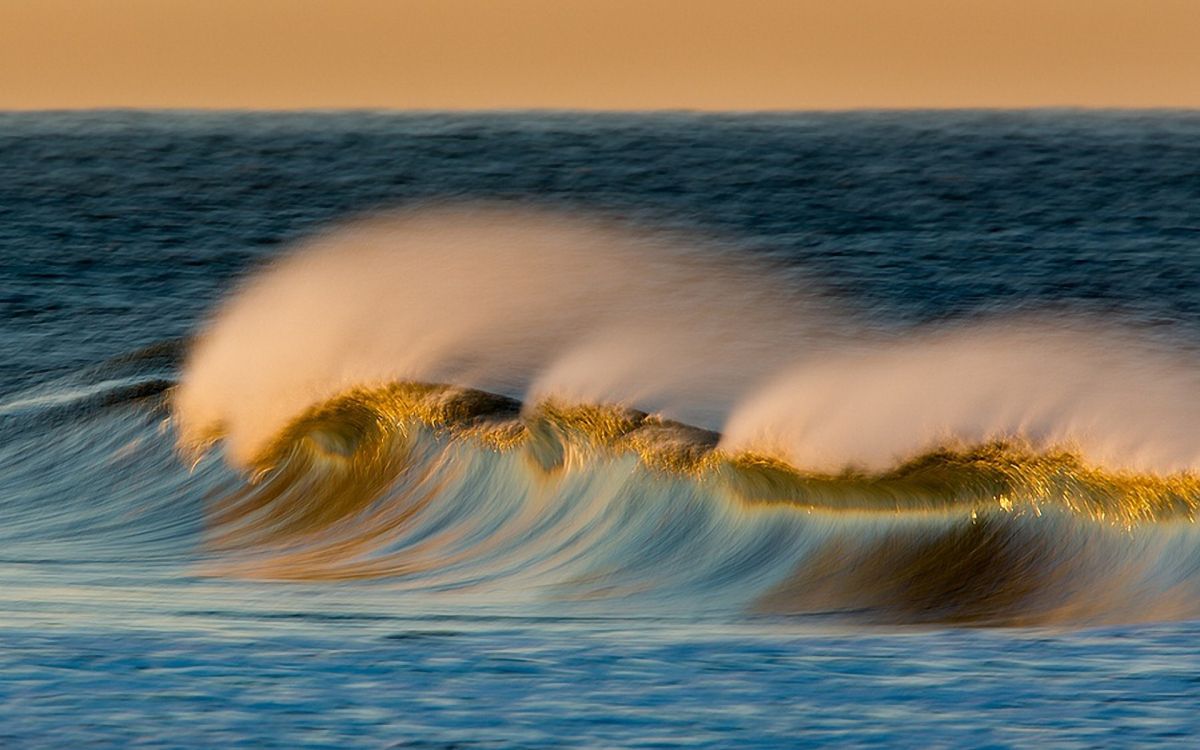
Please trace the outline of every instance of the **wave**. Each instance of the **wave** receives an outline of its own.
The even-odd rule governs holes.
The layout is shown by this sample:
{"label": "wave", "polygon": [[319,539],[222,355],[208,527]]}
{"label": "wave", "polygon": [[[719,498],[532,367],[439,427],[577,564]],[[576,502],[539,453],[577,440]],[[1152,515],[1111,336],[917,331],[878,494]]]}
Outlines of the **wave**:
{"label": "wave", "polygon": [[562,601],[622,601],[626,606],[723,607],[763,614],[821,614],[865,621],[1018,624],[1167,618],[1194,615],[1200,561],[1194,520],[1200,501],[1200,477],[1143,475],[1092,468],[1072,453],[1038,453],[1025,446],[997,443],[931,452],[881,473],[812,474],[755,454],[726,454],[714,433],[623,407],[541,403],[530,408],[503,396],[453,386],[398,383],[378,389],[355,389],[309,410],[280,433],[254,460],[251,482],[210,506],[209,544],[220,553],[211,563],[210,573],[289,580],[388,579],[407,589],[473,591],[515,596],[532,591]]}
{"label": "wave", "polygon": [[[399,383],[352,390],[308,410],[283,429],[240,475],[229,471],[213,451],[182,467],[170,450],[171,427],[162,409],[172,392],[128,398],[96,411],[85,402],[66,420],[60,407],[44,411],[41,429],[8,431],[0,451],[6,494],[0,538],[12,558],[181,565],[180,574],[290,581],[373,581],[372,597],[421,593],[521,611],[534,607],[563,614],[820,616],[846,622],[1017,625],[1054,623],[1087,624],[1196,617],[1200,590],[1200,551],[1194,519],[1200,488],[1192,475],[1143,475],[1089,466],[1074,454],[1040,452],[1015,444],[946,447],[882,472],[809,473],[763,456],[725,452],[718,434],[624,407],[546,402],[526,406],[510,398],[455,386]],[[397,598],[397,606],[431,606],[426,598]]]}
{"label": "wave", "polygon": [[209,495],[206,570],[214,574],[302,580],[378,579],[404,590],[479,592],[513,601],[532,599],[780,614],[828,614],[868,621],[1015,624],[1166,619],[1200,615],[1200,555],[1194,521],[1200,498],[1200,409],[1193,355],[1091,322],[1044,317],[900,332],[869,326],[784,268],[675,236],[629,230],[614,223],[485,207],[456,207],[377,218],[323,234],[246,284],[221,308],[191,349],[170,400],[180,446],[196,457],[215,445],[247,481]]}
{"label": "wave", "polygon": [[998,441],[976,445],[943,446],[880,472],[851,469],[835,474],[805,471],[760,453],[723,451],[719,434],[626,407],[611,405],[571,405],[549,400],[527,409],[514,399],[477,390],[439,384],[397,383],[375,389],[354,389],[304,413],[276,437],[253,461],[255,475],[273,473],[304,455],[303,465],[339,466],[338,472],[375,482],[383,478],[397,451],[392,442],[420,427],[441,441],[472,442],[475,449],[519,452],[541,472],[561,470],[570,458],[597,452],[634,457],[645,470],[720,486],[722,491],[746,502],[781,503],[813,510],[899,513],[966,509],[974,512],[996,506],[1007,512],[1040,512],[1047,507],[1128,526],[1144,521],[1193,520],[1200,501],[1200,477],[1190,473],[1159,475],[1107,470],[1089,465],[1069,451],[1040,452],[1026,444]]}

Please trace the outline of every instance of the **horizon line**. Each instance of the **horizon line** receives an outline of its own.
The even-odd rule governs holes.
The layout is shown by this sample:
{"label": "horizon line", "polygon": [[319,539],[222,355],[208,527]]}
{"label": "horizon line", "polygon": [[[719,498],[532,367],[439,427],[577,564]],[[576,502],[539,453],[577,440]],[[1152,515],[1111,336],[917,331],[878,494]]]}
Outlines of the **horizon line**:
{"label": "horizon line", "polygon": [[339,113],[388,114],[552,114],[625,115],[654,114],[728,115],[776,114],[937,113],[1157,113],[1200,114],[1200,106],[1156,105],[1146,106],[1092,105],[1063,104],[1059,105],[999,106],[984,105],[974,106],[925,105],[908,107],[896,106],[872,106],[792,108],[712,108],[678,107],[626,108],[531,106],[497,107],[391,107],[367,106],[255,107],[223,106],[146,106],[124,105],[43,107],[22,108],[0,107],[0,114],[136,113],[157,114],[335,114]]}

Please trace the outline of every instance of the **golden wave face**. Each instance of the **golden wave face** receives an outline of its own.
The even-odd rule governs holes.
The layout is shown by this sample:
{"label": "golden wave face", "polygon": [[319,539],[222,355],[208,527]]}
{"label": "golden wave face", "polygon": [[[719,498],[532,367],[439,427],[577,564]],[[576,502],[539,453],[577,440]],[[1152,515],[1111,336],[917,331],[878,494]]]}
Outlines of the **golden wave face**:
{"label": "golden wave face", "polygon": [[564,450],[595,451],[635,457],[644,468],[719,486],[745,502],[792,504],[813,510],[871,512],[961,511],[1039,514],[1048,508],[1119,525],[1175,520],[1193,521],[1200,505],[1200,478],[1188,472],[1164,476],[1092,467],[1069,449],[1041,451],[1018,439],[993,441],[978,445],[942,445],[879,473],[849,468],[838,474],[811,472],[753,452],[730,454],[718,449],[719,434],[620,406],[565,404],[549,400],[524,411],[516,400],[476,390],[435,384],[397,383],[371,389],[354,389],[297,417],[253,462],[258,474],[268,473],[302,458],[307,465],[320,458],[367,487],[399,461],[400,445],[414,427],[424,428],[441,440],[468,443],[480,449],[521,452],[549,471],[561,465]]}
{"label": "golden wave face", "polygon": [[935,448],[883,472],[812,473],[765,456],[721,451],[717,434],[623,407],[545,402],[529,407],[493,393],[436,384],[395,383],[347,392],[299,416],[256,457],[246,486],[212,501],[209,538],[215,574],[303,580],[386,578],[417,588],[485,588],[492,585],[530,586],[570,601],[633,596],[694,585],[706,596],[727,596],[754,611],[779,614],[848,613],[859,619],[904,623],[1021,624],[1174,616],[1189,606],[1200,565],[1189,537],[1200,496],[1200,480],[1189,474],[1136,474],[1090,466],[1069,450],[1039,451],[1017,440]]}

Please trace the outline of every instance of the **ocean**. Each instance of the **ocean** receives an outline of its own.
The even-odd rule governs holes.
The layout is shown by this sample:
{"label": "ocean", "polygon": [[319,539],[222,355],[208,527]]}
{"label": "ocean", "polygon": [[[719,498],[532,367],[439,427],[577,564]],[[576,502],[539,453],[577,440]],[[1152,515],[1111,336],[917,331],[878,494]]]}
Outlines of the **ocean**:
{"label": "ocean", "polygon": [[0,113],[0,743],[3,748],[390,748],[1195,747],[1200,729],[1200,403],[1200,113],[1052,110],[737,114],[84,112]]}

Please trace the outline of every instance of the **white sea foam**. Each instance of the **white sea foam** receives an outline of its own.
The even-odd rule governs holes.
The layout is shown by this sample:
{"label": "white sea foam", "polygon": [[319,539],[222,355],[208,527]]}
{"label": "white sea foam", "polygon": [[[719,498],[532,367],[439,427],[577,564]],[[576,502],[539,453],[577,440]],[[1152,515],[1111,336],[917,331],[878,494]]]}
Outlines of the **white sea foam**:
{"label": "white sea foam", "polygon": [[234,461],[245,462],[299,412],[350,387],[402,380],[449,382],[524,398],[625,403],[725,432],[722,448],[772,452],[803,468],[882,467],[945,441],[973,442],[1017,436],[1041,445],[1068,445],[1109,466],[1164,471],[1200,468],[1200,369],[1195,361],[1136,341],[1126,333],[1026,319],[886,339],[856,331],[852,319],[769,266],[697,243],[619,228],[612,223],[487,207],[457,207],[377,217],[314,238],[242,288],[220,309],[188,359],[174,405],[185,441],[220,432]]}

